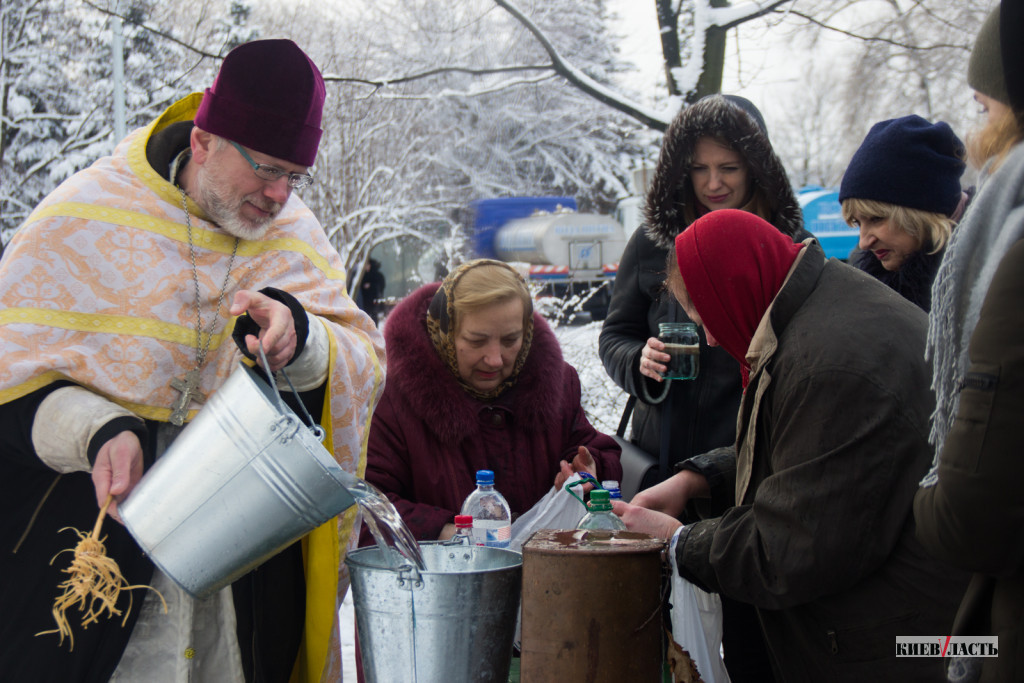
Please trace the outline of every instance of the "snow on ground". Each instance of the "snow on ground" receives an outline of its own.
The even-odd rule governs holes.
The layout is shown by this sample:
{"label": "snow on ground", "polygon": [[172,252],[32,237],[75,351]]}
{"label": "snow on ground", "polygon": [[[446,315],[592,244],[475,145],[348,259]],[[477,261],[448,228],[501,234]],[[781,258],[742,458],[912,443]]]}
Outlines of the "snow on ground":
{"label": "snow on ground", "polygon": [[598,356],[598,339],[602,322],[593,322],[582,325],[563,325],[556,327],[554,331],[560,342],[565,360],[575,367],[580,377],[582,389],[582,404],[588,417],[597,431],[614,434],[616,430],[628,396],[608,376]]}
{"label": "snow on ground", "polygon": [[[575,367],[580,377],[582,390],[581,402],[590,421],[598,431],[614,435],[627,398],[625,394],[607,375],[598,355],[598,338],[601,327],[600,321],[578,325],[560,325],[553,329],[560,342],[565,360]],[[354,625],[354,610],[350,591],[341,607],[342,655],[345,681],[356,681]]]}

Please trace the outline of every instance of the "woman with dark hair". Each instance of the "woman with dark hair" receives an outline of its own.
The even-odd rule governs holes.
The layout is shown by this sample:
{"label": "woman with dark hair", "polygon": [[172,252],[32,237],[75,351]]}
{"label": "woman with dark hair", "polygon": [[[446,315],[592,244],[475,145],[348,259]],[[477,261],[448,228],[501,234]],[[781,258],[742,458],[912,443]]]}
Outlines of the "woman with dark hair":
{"label": "woman with dark hair", "polygon": [[[736,414],[742,392],[739,366],[727,353],[700,340],[700,375],[693,381],[662,380],[669,357],[658,337],[660,323],[691,320],[663,287],[665,259],[674,238],[700,216],[719,209],[739,208],[765,219],[785,235],[800,239],[811,236],[803,230],[801,210],[782,164],[771,145],[762,116],[748,99],[730,95],[711,95],[680,111],[666,133],[646,202],[646,226],[631,235],[620,261],[608,314],[600,334],[599,353],[608,375],[632,397],[633,409],[631,441],[650,454],[661,455],[664,448],[669,467],[734,442]],[[771,681],[771,673],[753,614],[749,608],[723,600],[725,661],[733,683]],[[660,481],[657,471],[640,484],[641,490]]]}
{"label": "woman with dark hair", "polygon": [[599,353],[608,374],[637,401],[632,420],[632,441],[649,453],[658,453],[663,445],[663,417],[669,404],[671,418],[666,429],[673,464],[733,441],[736,409],[741,391],[737,365],[728,355],[701,342],[700,376],[694,381],[663,381],[668,357],[658,337],[659,322],[688,322],[686,315],[663,289],[665,255],[675,236],[702,214],[724,208],[739,208],[759,215],[787,235],[805,237],[799,205],[780,161],[771,146],[759,111],[747,100],[738,96],[712,95],[682,110],[668,129],[647,198],[645,227],[632,234],[621,259],[608,314],[600,334]]}

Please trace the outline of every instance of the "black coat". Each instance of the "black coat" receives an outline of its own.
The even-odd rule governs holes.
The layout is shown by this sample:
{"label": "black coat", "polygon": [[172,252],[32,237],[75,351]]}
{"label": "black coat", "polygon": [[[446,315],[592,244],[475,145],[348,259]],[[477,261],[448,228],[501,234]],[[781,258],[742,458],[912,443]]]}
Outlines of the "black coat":
{"label": "black coat", "polygon": [[931,288],[943,256],[944,250],[931,254],[924,250],[912,253],[897,271],[886,270],[872,252],[856,249],[851,254],[848,262],[883,283],[926,312],[931,310]]}
{"label": "black coat", "polygon": [[[661,397],[663,385],[639,374],[639,360],[647,339],[658,336],[658,323],[690,320],[664,286],[667,249],[686,226],[684,217],[697,209],[686,204],[691,200],[689,173],[698,139],[706,135],[729,140],[747,162],[750,182],[764,201],[758,204],[768,221],[797,242],[812,236],[802,228],[802,213],[781,162],[755,118],[723,96],[708,96],[680,112],[667,131],[644,209],[649,222],[630,237],[620,261],[607,317],[600,336],[599,354],[608,373],[626,392],[638,398],[632,422],[632,441],[653,455],[660,453],[662,415],[667,404]],[[739,364],[722,349],[709,347],[701,330],[700,371],[696,381],[673,381],[667,399],[671,404],[670,462],[676,463],[718,447],[733,445],[736,415],[742,390]]]}
{"label": "black coat", "polygon": [[690,321],[684,311],[665,289],[663,283],[667,250],[655,245],[643,230],[638,230],[631,236],[620,261],[611,303],[599,338],[599,353],[608,375],[630,395],[638,397],[633,417],[632,440],[649,453],[656,455],[660,452],[661,420],[666,400],[671,402],[673,419],[670,428],[671,462],[675,463],[717,447],[732,445],[735,435],[735,419],[742,391],[739,364],[720,347],[708,347],[701,327],[700,371],[695,381],[671,381],[668,397],[659,401],[666,386],[640,374],[638,365],[647,337],[657,336],[659,323]]}

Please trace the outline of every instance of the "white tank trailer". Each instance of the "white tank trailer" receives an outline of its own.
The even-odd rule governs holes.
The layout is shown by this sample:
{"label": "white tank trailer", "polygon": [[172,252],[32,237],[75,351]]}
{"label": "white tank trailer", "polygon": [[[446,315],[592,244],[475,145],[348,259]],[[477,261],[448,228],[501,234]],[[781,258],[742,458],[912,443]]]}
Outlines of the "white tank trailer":
{"label": "white tank trailer", "polygon": [[626,244],[626,238],[621,224],[611,216],[577,212],[575,199],[569,197],[510,197],[478,200],[472,204],[474,232],[474,250],[476,256],[500,259],[507,262],[529,264],[530,282],[541,286],[541,295],[568,299],[579,297],[585,300],[581,307],[595,319],[602,319],[606,314],[618,264]]}
{"label": "white tank trailer", "polygon": [[500,228],[495,236],[494,249],[501,261],[524,262],[533,265],[567,266],[571,270],[583,277],[582,271],[593,271],[592,276],[598,276],[606,264],[617,263],[621,257],[625,244],[622,226],[612,217],[595,214],[579,213],[564,210],[554,213],[541,213],[526,218],[514,219]]}

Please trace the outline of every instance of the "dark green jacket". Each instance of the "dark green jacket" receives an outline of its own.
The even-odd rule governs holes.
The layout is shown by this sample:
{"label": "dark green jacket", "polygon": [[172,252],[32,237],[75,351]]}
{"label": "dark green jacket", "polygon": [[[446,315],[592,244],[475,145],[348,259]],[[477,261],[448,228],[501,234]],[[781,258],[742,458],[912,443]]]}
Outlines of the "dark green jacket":
{"label": "dark green jacket", "polygon": [[718,468],[712,496],[740,502],[720,516],[685,527],[676,550],[681,573],[713,590],[757,606],[779,681],[893,681],[933,681],[942,678],[939,659],[895,658],[896,635],[939,635],[947,629],[968,577],[931,559],[915,538],[911,501],[932,458],[927,436],[932,404],[929,367],[923,358],[926,318],[922,311],[874,279],[834,259],[826,262],[820,246],[811,242],[767,312],[769,324],[756,335],[752,347],[757,353],[741,406],[736,450],[706,457],[735,462],[735,477],[729,466]]}
{"label": "dark green jacket", "polygon": [[918,538],[938,558],[976,573],[957,615],[952,635],[996,635],[999,639],[999,658],[983,658],[982,681],[1024,681],[1024,478],[1024,241],[1018,241],[1004,256],[989,287],[969,348],[970,366],[961,391],[958,411],[941,453],[937,485],[919,490],[914,504]]}

